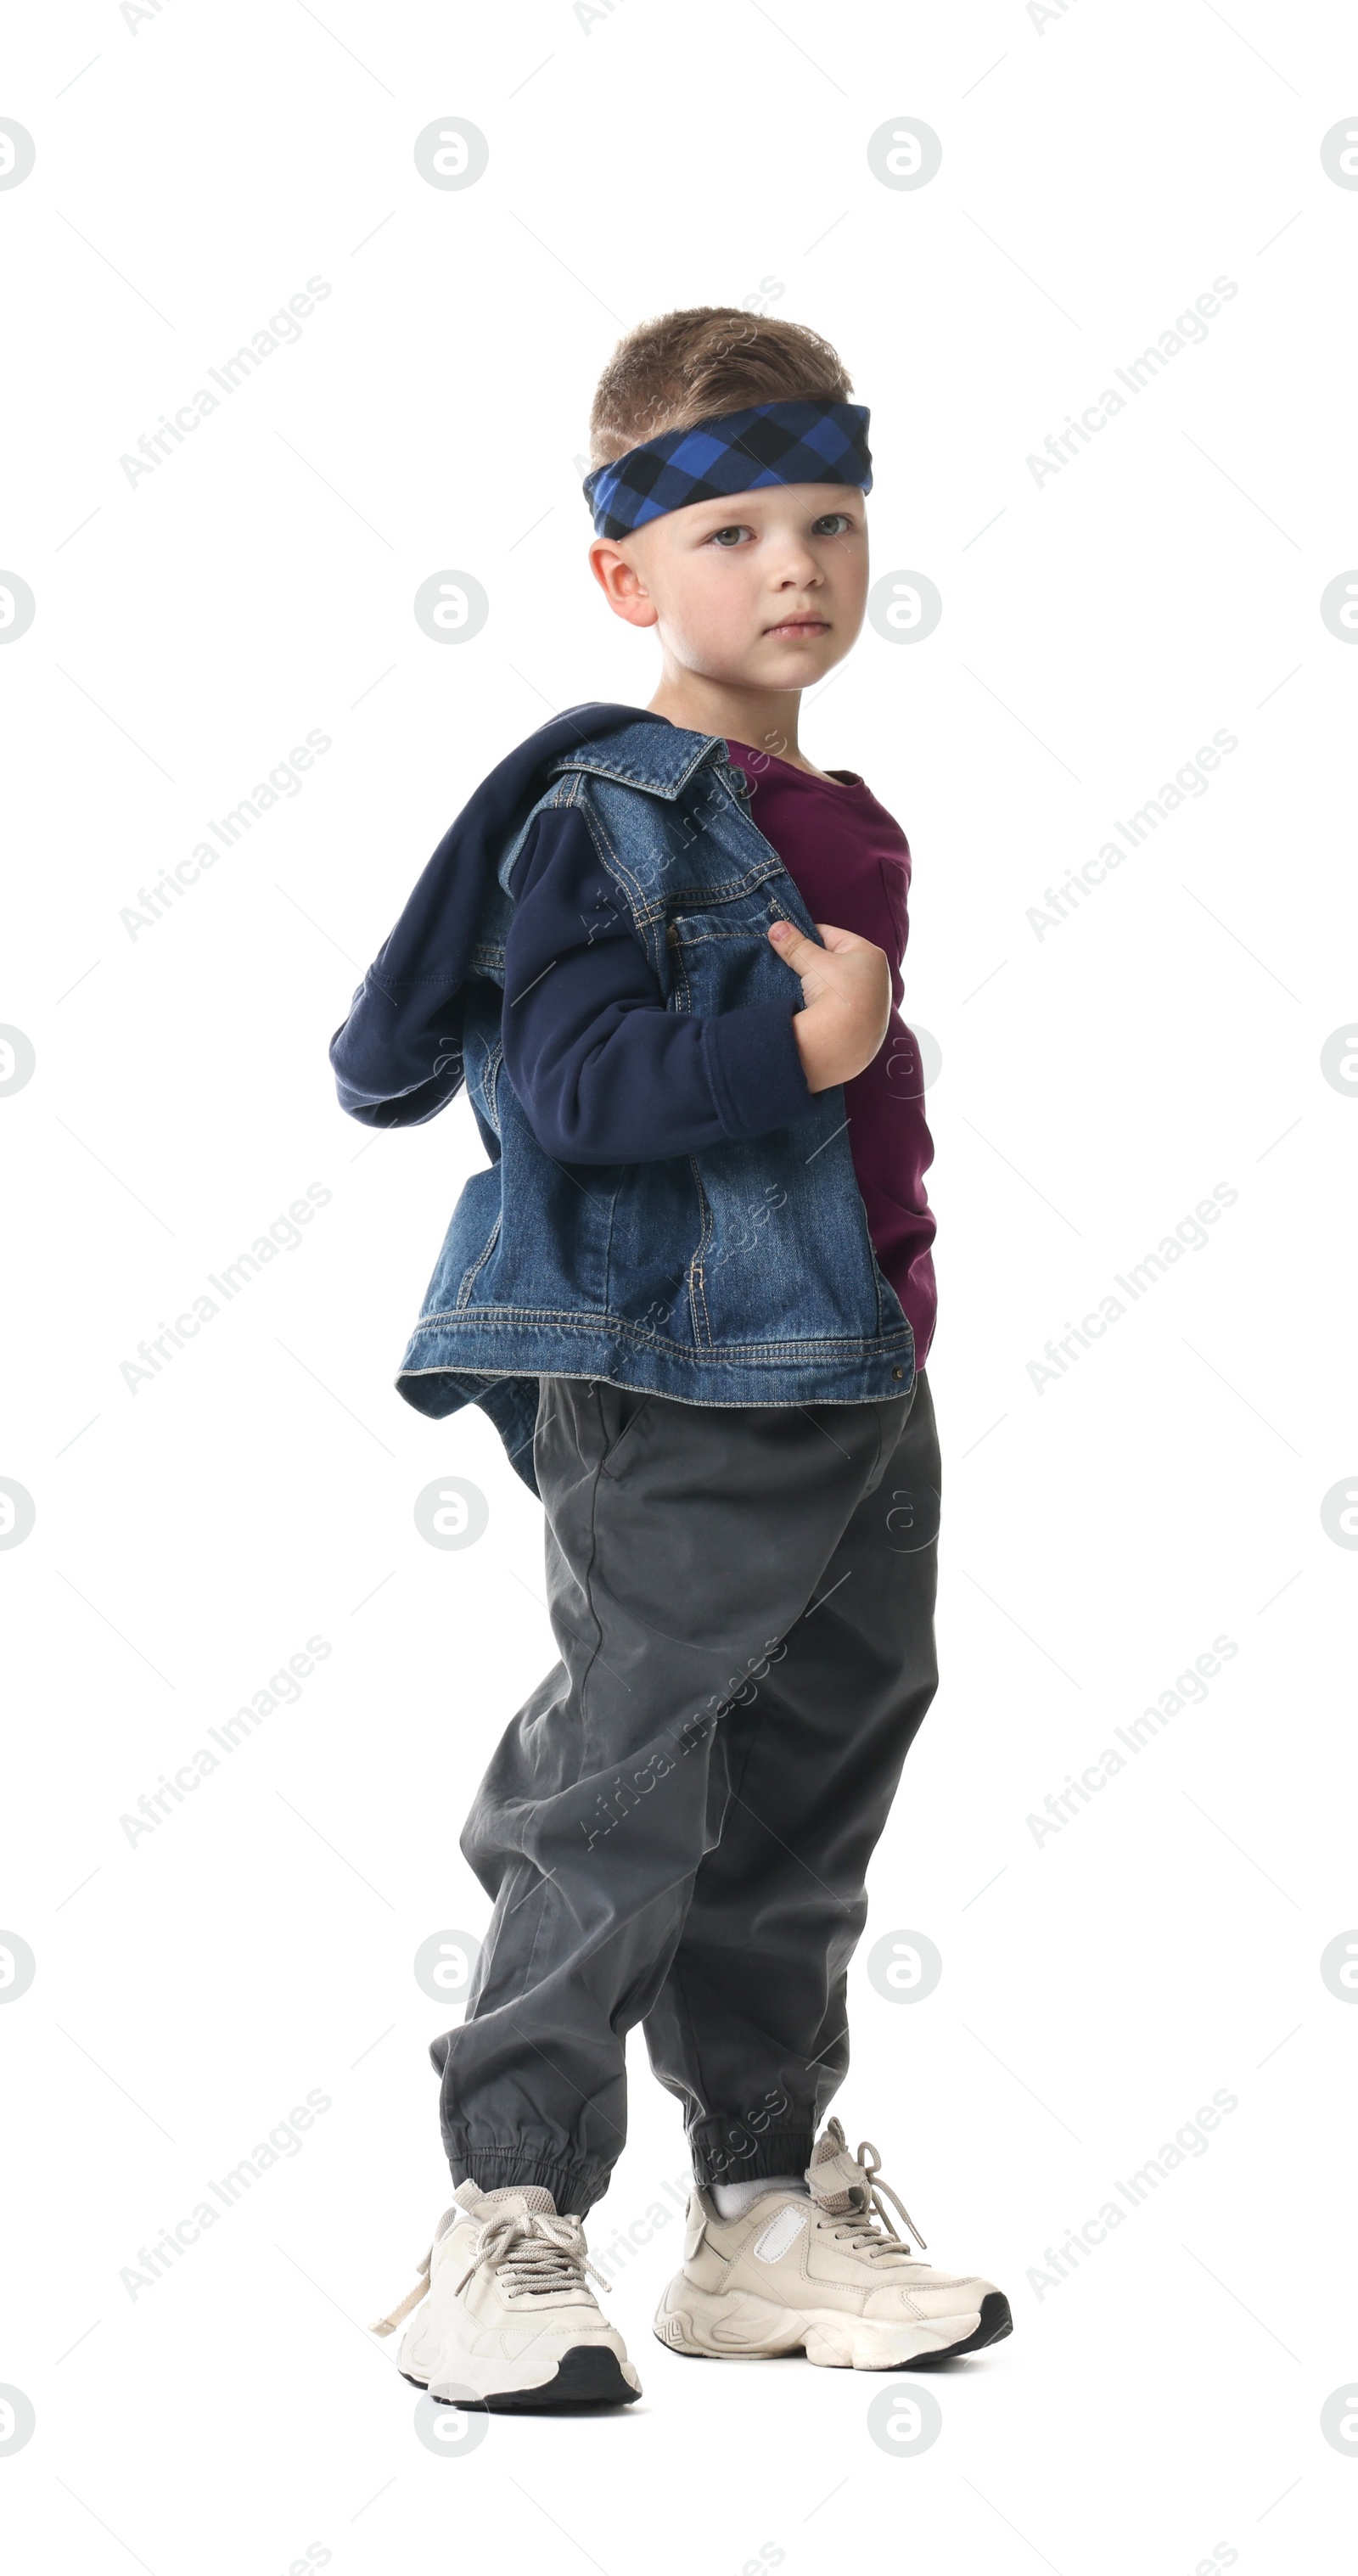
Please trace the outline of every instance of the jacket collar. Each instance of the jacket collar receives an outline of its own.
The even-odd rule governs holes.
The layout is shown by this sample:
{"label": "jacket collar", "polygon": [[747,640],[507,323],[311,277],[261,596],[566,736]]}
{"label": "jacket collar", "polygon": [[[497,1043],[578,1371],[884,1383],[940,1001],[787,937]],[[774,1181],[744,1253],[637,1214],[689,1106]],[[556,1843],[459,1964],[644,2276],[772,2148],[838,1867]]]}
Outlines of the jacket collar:
{"label": "jacket collar", "polygon": [[[704,764],[727,756],[724,739],[682,729],[648,710],[636,710],[634,721],[566,750],[548,764],[550,774],[580,772],[675,799]],[[594,709],[584,707],[570,712],[585,732]],[[608,711],[615,719],[623,711],[614,707]]]}

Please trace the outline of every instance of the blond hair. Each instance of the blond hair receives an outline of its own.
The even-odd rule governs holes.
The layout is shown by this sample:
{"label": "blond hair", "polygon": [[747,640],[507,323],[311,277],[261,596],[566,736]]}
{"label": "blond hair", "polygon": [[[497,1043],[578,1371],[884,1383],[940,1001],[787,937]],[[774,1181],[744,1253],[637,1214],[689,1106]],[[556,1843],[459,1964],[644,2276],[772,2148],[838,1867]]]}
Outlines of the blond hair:
{"label": "blond hair", "polygon": [[805,325],[729,307],[702,307],[672,312],[637,326],[619,342],[600,379],[590,417],[591,464],[597,468],[668,430],[686,428],[705,418],[773,401],[804,399],[844,400],[852,391],[851,380],[833,346]]}

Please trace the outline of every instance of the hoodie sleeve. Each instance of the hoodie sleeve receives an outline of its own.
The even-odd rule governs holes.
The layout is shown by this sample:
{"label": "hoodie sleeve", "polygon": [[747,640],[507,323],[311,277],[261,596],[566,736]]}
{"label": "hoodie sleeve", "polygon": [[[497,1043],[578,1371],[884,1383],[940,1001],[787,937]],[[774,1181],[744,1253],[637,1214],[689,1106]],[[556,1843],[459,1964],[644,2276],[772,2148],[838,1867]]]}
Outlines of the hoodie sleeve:
{"label": "hoodie sleeve", "polygon": [[348,1015],[331,1039],[329,1052],[341,1108],[362,1123],[383,1128],[422,1123],[435,1116],[462,1088],[464,1077],[462,1045],[466,954],[471,934],[472,872],[462,879],[452,865],[453,835],[450,831],[421,875],[402,915],[354,993]]}
{"label": "hoodie sleeve", "polygon": [[818,1104],[807,1084],[792,1026],[800,991],[790,973],[788,997],[706,1017],[666,1010],[660,985],[577,808],[545,808],[531,827],[508,882],[515,906],[506,944],[503,1049],[505,1070],[539,1144],[559,1161],[582,1163],[650,1162],[761,1134],[808,1117]]}

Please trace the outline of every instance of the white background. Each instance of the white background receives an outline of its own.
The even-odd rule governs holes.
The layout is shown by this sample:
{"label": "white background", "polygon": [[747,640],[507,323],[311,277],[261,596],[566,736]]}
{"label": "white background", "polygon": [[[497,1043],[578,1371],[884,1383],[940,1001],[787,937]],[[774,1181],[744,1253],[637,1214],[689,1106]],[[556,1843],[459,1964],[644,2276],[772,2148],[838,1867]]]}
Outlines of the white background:
{"label": "white background", "polygon": [[[1320,2409],[1357,2366],[1351,2257],[1352,2009],[1321,1982],[1321,1949],[1357,1921],[1347,1618],[1358,1562],[1322,1528],[1321,1499],[1358,1467],[1351,1367],[1353,1100],[1322,1077],[1320,1049],[1354,1007],[1349,726],[1358,655],[1320,619],[1322,589],[1354,563],[1352,302],[1358,198],[1321,169],[1321,137],[1358,107],[1358,35],[1338,8],[1079,0],[1038,27],[1018,0],[944,8],[526,0],[507,9],[171,0],[132,29],[110,0],[69,0],[13,26],[1,110],[35,137],[32,176],[2,193],[8,449],[0,559],[33,590],[35,622],[0,655],[11,894],[1,1017],[36,1048],[35,1077],[4,1100],[10,1359],[1,1470],[35,1498],[34,1532],[0,1560],[10,1641],[3,1922],[37,1957],[31,1989],[0,2013],[8,2094],[1,2380],[32,2400],[38,2429],[0,2468],[18,2566],[277,2576],[316,2543],[340,2575],[490,2558],[564,2571],[867,2565],[903,2546],[934,2569],[1131,2571],[1331,2565],[1358,2468],[1322,2437]],[[677,2111],[636,2052],[632,2139],[592,2227],[646,2398],[613,2418],[496,2420],[474,2451],[435,2457],[413,2435],[414,2392],[363,2328],[404,2292],[448,2192],[427,2041],[456,2015],[413,1981],[417,1944],[486,1919],[456,1834],[493,1742],[554,1655],[542,1598],[542,1516],[479,1412],[428,1423],[391,1386],[458,1187],[482,1158],[469,1110],[375,1139],[339,1114],[325,1048],[429,851],[488,765],[563,702],[650,694],[652,644],[611,621],[587,576],[579,468],[593,383],[622,326],[675,305],[750,299],[829,335],[872,409],[874,571],[923,570],[944,598],[937,632],[906,649],[869,630],[804,727],[812,758],[861,770],[909,832],[916,871],[905,1011],[943,1050],[931,1097],[942,1318],[930,1370],[945,1444],[939,1691],[874,1866],[842,2117],[873,2140],[940,2262],[989,2271],[1014,2300],[1013,2339],[929,2381],[943,2430],[917,2457],[873,2440],[867,2375],[675,2360],[648,2332],[681,2230],[645,2217],[686,2162]],[[332,1647],[299,1696],[134,1845],[119,1820],[315,1634]],[[1221,1634],[1239,1648],[1206,1695],[1040,1846],[1026,1821]],[[314,1182],[332,1194],[301,1238],[135,1393],[121,1364]],[[1027,914],[1220,728],[1239,748],[1078,911],[1039,940]],[[235,850],[135,939],[119,916],[314,728],[332,747]],[[314,275],[332,287],[290,345],[135,484],[119,462]],[[1025,461],[1222,275],[1238,294],[1096,440],[1040,485]],[[1239,1200],[1104,1338],[1038,1392],[1028,1366],[1219,1182]],[[119,2276],[313,2089],[332,2106],[231,2213],[134,2299]],[[1238,2105],[1058,2287],[1031,2276],[1219,2090]],[[945,1961],[936,1993],[902,2005],[869,1985],[868,1948],[893,1929],[926,1931]],[[415,625],[417,584],[452,566],[486,588],[485,630],[451,650]],[[417,1534],[415,1495],[455,1473],[487,1497],[485,1538],[445,1554]],[[480,126],[490,166],[465,192],[425,183],[413,139],[448,115]],[[937,130],[943,167],[917,192],[875,178],[867,139],[902,114]]]}

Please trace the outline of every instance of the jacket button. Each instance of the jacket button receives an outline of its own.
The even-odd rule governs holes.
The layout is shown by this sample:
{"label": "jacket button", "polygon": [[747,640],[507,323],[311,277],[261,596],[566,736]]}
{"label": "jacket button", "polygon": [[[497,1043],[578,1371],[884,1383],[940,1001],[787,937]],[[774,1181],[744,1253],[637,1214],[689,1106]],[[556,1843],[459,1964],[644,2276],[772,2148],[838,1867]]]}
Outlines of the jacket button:
{"label": "jacket button", "polygon": [[892,1372],[893,1379],[899,1380],[903,1377],[905,1372],[901,1366],[894,1366]]}

